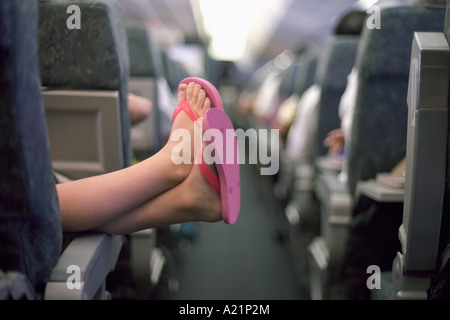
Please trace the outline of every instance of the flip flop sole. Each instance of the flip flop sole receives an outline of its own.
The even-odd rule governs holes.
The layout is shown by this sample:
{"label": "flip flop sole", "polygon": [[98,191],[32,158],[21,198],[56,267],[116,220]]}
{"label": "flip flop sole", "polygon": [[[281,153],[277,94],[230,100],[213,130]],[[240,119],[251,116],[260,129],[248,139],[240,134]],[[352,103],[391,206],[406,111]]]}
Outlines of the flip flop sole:
{"label": "flip flop sole", "polygon": [[238,159],[237,141],[234,129],[230,119],[224,111],[217,109],[209,109],[205,114],[203,121],[204,130],[213,129],[218,129],[222,134],[222,146],[216,144],[216,148],[222,147],[222,152],[215,152],[220,158],[215,164],[219,179],[220,185],[220,191],[222,207],[222,217],[225,223],[234,224],[239,216],[240,206],[240,173]]}

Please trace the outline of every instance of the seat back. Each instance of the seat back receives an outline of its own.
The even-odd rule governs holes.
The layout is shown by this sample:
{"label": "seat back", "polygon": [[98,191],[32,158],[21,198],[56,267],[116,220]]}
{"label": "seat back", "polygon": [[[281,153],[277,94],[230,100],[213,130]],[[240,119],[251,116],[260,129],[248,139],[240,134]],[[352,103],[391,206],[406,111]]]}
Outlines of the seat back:
{"label": "seat back", "polygon": [[412,47],[410,80],[409,84],[408,101],[409,106],[404,207],[402,224],[399,229],[399,236],[402,247],[401,252],[397,254],[394,264],[393,272],[396,295],[400,298],[419,298],[426,299],[431,277],[437,267],[439,243],[446,171],[448,140],[448,93],[450,62],[450,48],[443,32],[437,33],[416,33]]}
{"label": "seat back", "polygon": [[305,58],[306,62],[307,68],[305,73],[302,73],[298,72],[296,78],[295,76],[296,85],[294,86],[294,90],[300,94],[301,94],[314,83],[316,71],[317,71],[318,59],[317,55],[314,55],[310,54]]}
{"label": "seat back", "polygon": [[62,243],[61,221],[58,200],[53,177],[41,90],[37,51],[37,34],[38,12],[37,2],[25,2],[10,0],[0,2],[0,169],[0,268],[5,272],[15,270],[26,276],[35,288],[46,282],[61,253]]}
{"label": "seat back", "polygon": [[127,104],[129,69],[129,62],[127,40],[120,7],[114,2],[104,0],[92,1],[85,0],[76,2],[81,16],[80,29],[72,29],[65,25],[69,17],[66,10],[73,2],[65,1],[39,1],[39,56],[42,84],[48,89],[67,90],[62,92],[52,90],[51,97],[45,91],[44,96],[48,119],[51,150],[55,169],[74,179],[115,170],[131,165],[132,157],[130,138],[130,117]]}
{"label": "seat back", "polygon": [[450,152],[449,106],[448,91],[450,72],[450,10],[448,2],[443,32],[424,34],[416,34],[412,48],[410,90],[408,97],[409,107],[407,157],[405,196],[405,208],[403,214],[403,222],[399,230],[399,238],[402,246],[393,263],[394,292],[397,298],[410,299],[448,299],[450,295],[449,269],[450,265],[450,217],[449,213],[450,195],[450,172],[449,168]]}
{"label": "seat back", "polygon": [[154,72],[153,76],[155,85],[153,104],[154,108],[155,130],[155,145],[156,151],[163,147],[169,138],[172,127],[172,115],[177,103],[176,99],[169,85],[168,79],[164,67],[164,61],[161,47],[159,46],[151,32],[148,32],[148,37],[147,37],[151,55],[150,57]]}
{"label": "seat back", "polygon": [[158,149],[160,143],[159,124],[157,120],[159,115],[159,110],[157,102],[156,77],[156,73],[152,49],[152,41],[151,36],[144,25],[136,24],[126,26],[130,64],[129,92],[142,96],[152,101],[154,107],[151,115],[131,128],[131,142],[135,155],[138,159],[147,157]]}
{"label": "seat back", "polygon": [[357,50],[359,41],[359,36],[355,35],[336,35],[328,42],[326,47],[322,54],[316,75],[316,82],[321,88],[320,98],[317,109],[317,130],[315,140],[315,152],[318,157],[327,153],[327,149],[322,142],[330,131],[340,127],[339,108],[340,99],[345,90],[347,82],[347,77],[354,65]]}
{"label": "seat back", "polygon": [[358,87],[351,134],[349,145],[347,166],[348,170],[348,183],[350,192],[354,195],[357,182],[375,177],[377,172],[388,172],[405,157],[406,149],[407,99],[406,101],[409,73],[409,64],[411,52],[411,44],[414,32],[434,32],[443,30],[445,12],[442,8],[420,7],[393,7],[381,9],[380,13],[381,29],[364,28],[362,34],[356,60],[356,67],[358,71]]}
{"label": "seat back", "polygon": [[288,93],[286,96],[290,96],[291,94],[295,94],[301,96],[307,88],[309,88],[314,82],[316,72],[317,64],[318,59],[316,54],[311,52],[303,52],[296,57],[292,68],[293,73],[292,77],[287,85],[284,90]]}
{"label": "seat back", "polygon": [[[437,261],[438,265],[436,269],[437,271],[432,282],[430,298],[442,299],[440,298],[449,299],[450,297],[450,287],[449,276],[450,234],[450,128],[449,126],[447,153],[447,163],[443,195],[442,212],[440,231],[440,236]],[[448,43],[450,43],[450,1],[448,0],[447,4],[444,34],[446,37]]]}
{"label": "seat back", "polygon": [[164,70],[164,74],[165,74],[170,88],[172,92],[176,92],[180,81],[189,76],[187,71],[180,62],[173,59],[166,50],[161,51]]}

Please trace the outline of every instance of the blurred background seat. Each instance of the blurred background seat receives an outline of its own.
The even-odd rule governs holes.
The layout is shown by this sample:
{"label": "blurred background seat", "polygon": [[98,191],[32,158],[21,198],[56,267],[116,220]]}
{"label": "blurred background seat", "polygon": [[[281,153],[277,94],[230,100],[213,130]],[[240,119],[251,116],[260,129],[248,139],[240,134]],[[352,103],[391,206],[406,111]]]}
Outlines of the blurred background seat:
{"label": "blurred background seat", "polygon": [[[398,6],[382,8],[380,13],[381,29],[364,28],[357,55],[355,66],[358,72],[357,92],[350,137],[346,136],[347,160],[344,167],[347,178],[340,182],[337,176],[323,174],[318,177],[319,198],[324,204],[322,208],[327,209],[320,214],[327,229],[322,228],[322,236],[315,239],[311,246],[312,266],[317,272],[320,285],[316,286],[319,297],[330,297],[331,283],[348,271],[346,281],[351,288],[350,278],[359,276],[360,289],[367,289],[361,281],[366,278],[367,260],[372,253],[383,269],[383,261],[389,261],[396,251],[398,242],[394,230],[398,228],[402,211],[389,215],[389,221],[385,221],[383,230],[376,228],[357,233],[359,222],[363,223],[365,228],[370,228],[370,217],[376,217],[376,212],[370,210],[353,212],[358,201],[355,197],[358,182],[375,178],[377,173],[391,171],[406,155],[407,93],[409,75],[410,47],[415,31],[433,31],[442,30],[445,11],[442,7],[424,5],[420,6]],[[339,211],[334,214],[331,200],[338,195],[346,199]],[[374,246],[370,246],[371,235],[383,240],[388,250],[379,250]],[[356,290],[352,292],[348,287],[342,291],[338,285],[336,296],[344,297],[348,294],[355,294]],[[341,232],[339,239],[330,236],[325,230]],[[317,257],[328,257],[324,263]],[[363,216],[353,219],[363,211],[366,221]],[[359,267],[355,267],[353,263],[360,263]],[[331,244],[337,248],[331,250]],[[343,257],[349,257],[350,262]],[[353,237],[359,234],[358,238]]]}

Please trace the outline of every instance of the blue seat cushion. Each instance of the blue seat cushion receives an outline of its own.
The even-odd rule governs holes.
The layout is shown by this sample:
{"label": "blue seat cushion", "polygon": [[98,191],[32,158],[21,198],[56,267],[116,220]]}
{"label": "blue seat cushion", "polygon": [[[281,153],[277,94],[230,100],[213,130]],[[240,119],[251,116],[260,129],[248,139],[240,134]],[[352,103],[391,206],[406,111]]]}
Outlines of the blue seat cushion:
{"label": "blue seat cushion", "polygon": [[61,221],[58,200],[53,177],[44,111],[41,98],[41,87],[38,67],[37,48],[37,28],[38,11],[36,2],[23,2],[11,0],[0,1],[0,155],[0,269],[18,271],[25,274],[33,285],[45,282],[61,253],[62,238]]}

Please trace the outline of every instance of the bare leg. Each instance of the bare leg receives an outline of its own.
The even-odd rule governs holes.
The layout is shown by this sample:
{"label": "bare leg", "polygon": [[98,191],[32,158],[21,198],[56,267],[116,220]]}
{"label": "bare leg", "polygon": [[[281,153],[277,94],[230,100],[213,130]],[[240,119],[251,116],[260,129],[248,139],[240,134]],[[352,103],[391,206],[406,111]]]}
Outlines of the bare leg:
{"label": "bare leg", "polygon": [[[171,152],[174,145],[180,143],[169,140],[165,146],[155,155],[135,165],[115,172],[56,185],[58,194],[64,231],[77,231],[91,229],[115,219],[139,206],[143,203],[180,183],[187,178],[192,168],[192,164],[175,165],[171,160]],[[178,103],[186,99],[201,117],[210,107],[210,102],[205,93],[198,84],[191,83],[187,85],[180,85],[178,97]],[[182,128],[189,130],[193,138],[194,122],[182,111],[174,121],[172,132],[177,129]],[[185,142],[193,145],[192,141]]]}
{"label": "bare leg", "polygon": [[105,224],[97,228],[96,231],[105,232],[111,234],[126,234],[149,228],[165,226],[173,224],[191,221],[197,221],[216,222],[222,220],[220,195],[212,188],[204,178],[198,166],[194,165],[188,178],[175,187],[152,199],[135,209],[111,222]]}

